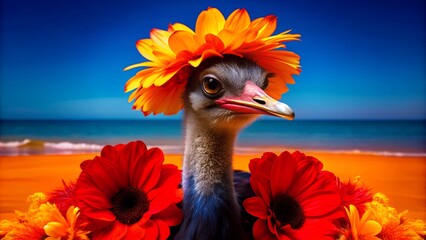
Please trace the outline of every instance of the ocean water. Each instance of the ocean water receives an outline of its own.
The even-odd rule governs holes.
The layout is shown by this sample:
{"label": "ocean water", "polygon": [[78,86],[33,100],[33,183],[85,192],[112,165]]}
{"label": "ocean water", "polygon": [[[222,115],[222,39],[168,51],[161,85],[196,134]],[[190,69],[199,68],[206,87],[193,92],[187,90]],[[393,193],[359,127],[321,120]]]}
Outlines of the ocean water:
{"label": "ocean water", "polygon": [[[294,150],[309,150],[357,153],[366,153],[382,155],[407,156],[426,156],[426,121],[422,120],[414,121],[350,121],[343,120],[335,121],[301,121],[269,120],[261,119],[244,129],[239,135],[236,145],[236,151],[240,153],[261,152],[271,149]],[[142,120],[47,120],[0,120],[0,155],[56,154],[99,152],[103,145],[125,143],[136,140],[142,140],[150,147],[157,146],[167,153],[183,153],[184,137],[183,124],[181,120],[147,120]]]}

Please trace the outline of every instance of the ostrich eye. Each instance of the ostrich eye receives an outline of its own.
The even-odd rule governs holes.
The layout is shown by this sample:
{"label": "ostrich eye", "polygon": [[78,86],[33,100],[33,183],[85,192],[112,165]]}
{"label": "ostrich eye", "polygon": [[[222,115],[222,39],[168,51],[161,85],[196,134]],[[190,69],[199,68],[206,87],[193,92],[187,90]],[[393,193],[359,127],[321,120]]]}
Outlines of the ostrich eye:
{"label": "ostrich eye", "polygon": [[207,96],[205,97],[214,98],[216,97],[222,92],[223,88],[223,87],[220,81],[215,78],[211,76],[207,76],[203,78],[202,83],[202,87],[203,93]]}

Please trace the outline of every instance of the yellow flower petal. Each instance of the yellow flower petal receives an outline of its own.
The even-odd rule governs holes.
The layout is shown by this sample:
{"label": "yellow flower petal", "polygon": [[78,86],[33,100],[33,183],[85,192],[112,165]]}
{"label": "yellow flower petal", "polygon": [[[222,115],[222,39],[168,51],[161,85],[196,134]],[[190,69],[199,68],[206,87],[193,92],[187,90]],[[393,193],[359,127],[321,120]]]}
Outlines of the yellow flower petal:
{"label": "yellow flower petal", "polygon": [[134,76],[128,80],[125,86],[125,92],[127,92],[133,90],[137,88],[141,85],[142,81],[143,78],[150,74],[155,70],[151,68],[150,68],[139,71],[135,76]]}
{"label": "yellow flower petal", "polygon": [[128,66],[125,69],[124,67],[124,71],[126,71],[134,68],[141,67],[156,67],[161,66],[158,63],[154,62],[141,62],[143,63],[139,63]]}
{"label": "yellow flower petal", "polygon": [[380,233],[382,229],[381,225],[377,222],[372,220],[367,220],[361,227],[359,231],[364,235],[370,236],[374,236]]}
{"label": "yellow flower petal", "polygon": [[153,44],[151,39],[142,39],[137,41],[136,46],[137,49],[142,56],[147,59],[154,62],[157,60],[155,56],[152,52],[152,44]]}
{"label": "yellow flower petal", "polygon": [[354,205],[349,205],[349,209],[345,207],[346,212],[348,216],[351,228],[351,230],[350,228],[352,238],[350,239],[371,239],[369,240],[377,239],[379,239],[374,236],[378,234],[382,231],[382,226],[377,222],[369,219],[370,215],[370,212],[368,211],[365,212],[361,219],[360,218],[359,213],[357,209]]}
{"label": "yellow flower petal", "polygon": [[207,8],[209,9],[203,11],[199,16],[197,19],[196,23],[195,32],[197,35],[205,36],[207,34],[213,34],[217,35],[223,28],[225,23],[225,19],[221,12],[218,9],[214,8]]}
{"label": "yellow flower petal", "polygon": [[195,34],[195,32],[191,29],[185,25],[180,23],[176,23],[174,24],[173,24],[169,26],[169,30],[167,31],[171,32],[180,31],[185,31],[189,32],[193,34]]}
{"label": "yellow flower petal", "polygon": [[79,208],[77,207],[72,206],[67,210],[66,217],[69,225],[73,230],[75,227],[76,221],[80,214],[79,213]]}
{"label": "yellow flower petal", "polygon": [[156,45],[156,47],[165,50],[163,51],[168,51],[168,53],[172,54],[168,45],[168,40],[171,34],[170,33],[170,32],[158,29],[152,29],[150,35],[152,42],[152,44]]}
{"label": "yellow flower petal", "polygon": [[58,222],[48,222],[43,228],[48,236],[55,237],[59,237],[66,236],[67,234],[67,226],[65,226],[62,224]]}

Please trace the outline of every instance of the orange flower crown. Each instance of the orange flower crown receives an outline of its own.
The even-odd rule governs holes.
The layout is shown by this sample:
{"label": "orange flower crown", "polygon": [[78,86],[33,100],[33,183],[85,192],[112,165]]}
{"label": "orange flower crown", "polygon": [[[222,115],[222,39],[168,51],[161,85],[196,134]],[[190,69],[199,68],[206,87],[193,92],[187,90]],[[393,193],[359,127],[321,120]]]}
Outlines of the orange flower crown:
{"label": "orange flower crown", "polygon": [[277,101],[287,89],[286,84],[295,83],[291,75],[300,73],[299,56],[292,52],[283,50],[285,42],[299,39],[300,34],[291,34],[287,31],[272,36],[276,28],[277,17],[271,15],[251,21],[248,12],[244,9],[237,9],[226,19],[217,8],[209,8],[199,14],[196,23],[195,32],[187,26],[180,23],[171,24],[167,31],[153,28],[150,33],[150,38],[138,40],[136,46],[140,54],[149,61],[128,66],[125,70],[141,67],[146,67],[129,79],[125,86],[125,92],[133,91],[129,97],[129,102],[134,100],[133,109],[141,110],[145,115],[163,113],[167,115],[173,115],[180,111],[183,106],[182,95],[189,77],[193,69],[199,66],[201,62],[211,57],[222,57],[226,55],[233,55],[250,59],[269,72],[275,75],[269,79],[269,87],[264,91]]}

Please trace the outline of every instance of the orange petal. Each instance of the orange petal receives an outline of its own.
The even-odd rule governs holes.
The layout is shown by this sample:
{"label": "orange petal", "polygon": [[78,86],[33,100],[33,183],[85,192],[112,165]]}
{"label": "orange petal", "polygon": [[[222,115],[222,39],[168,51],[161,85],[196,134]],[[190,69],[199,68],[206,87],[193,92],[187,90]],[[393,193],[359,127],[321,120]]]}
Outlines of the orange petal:
{"label": "orange petal", "polygon": [[149,69],[144,69],[136,73],[136,75],[129,79],[126,84],[125,87],[125,92],[131,91],[132,90],[140,86],[143,78],[152,73],[155,69],[151,68],[147,68]]}
{"label": "orange petal", "polygon": [[250,24],[250,17],[248,13],[245,9],[238,9],[231,13],[225,22],[224,29],[235,32],[240,32],[246,29]]}
{"label": "orange petal", "polygon": [[126,71],[134,68],[141,67],[158,67],[162,65],[156,62],[141,62],[143,63],[139,63],[128,66],[125,69],[124,67],[124,71]]}
{"label": "orange petal", "polygon": [[174,23],[176,24],[169,25],[169,27],[168,31],[172,32],[177,31],[185,31],[189,32],[193,34],[195,34],[195,32],[190,28],[183,24],[179,23]]}
{"label": "orange petal", "polygon": [[258,39],[259,38],[269,37],[275,31],[277,24],[277,17],[275,16],[269,15],[262,19],[259,24],[261,25],[264,24],[260,30],[259,31]]}
{"label": "orange petal", "polygon": [[276,100],[278,100],[280,99],[282,94],[288,91],[288,88],[285,83],[281,78],[277,77],[272,77],[270,78],[269,79],[269,83],[266,89],[265,88],[265,93],[269,95],[271,97]]}
{"label": "orange petal", "polygon": [[244,35],[238,34],[234,34],[236,33],[225,29],[220,32],[218,36],[222,41],[224,44],[225,49],[229,49],[232,50],[237,49],[243,44],[245,39]]}
{"label": "orange petal", "polygon": [[210,47],[208,48],[212,48],[214,49],[218,52],[222,52],[224,49],[224,44],[220,38],[215,35],[211,34],[207,34],[205,37],[205,41],[207,45],[205,45]]}
{"label": "orange petal", "polygon": [[210,33],[213,34],[217,35],[224,27],[225,23],[225,19],[221,12],[218,9],[214,8],[208,8],[208,9],[201,12],[197,19],[195,31],[196,35],[199,35],[204,36]]}
{"label": "orange petal", "polygon": [[139,90],[139,97],[135,101],[134,105],[134,109],[139,109],[143,111],[146,116],[152,113],[155,115],[162,112],[166,115],[172,115],[177,113],[182,109],[183,105],[181,97],[185,87],[185,84],[169,84],[169,83],[160,87],[152,86],[148,88],[144,88]]}
{"label": "orange petal", "polygon": [[197,48],[197,44],[192,33],[185,31],[175,31],[170,37],[168,41],[168,43],[172,51],[176,54],[178,54],[183,51],[187,51],[194,52]]}
{"label": "orange petal", "polygon": [[147,88],[154,84],[155,81],[162,75],[164,70],[161,70],[153,72],[151,74],[141,80],[143,88]]}
{"label": "orange petal", "polygon": [[151,44],[152,46],[152,40],[150,39],[140,39],[142,40],[138,40],[136,44],[136,47],[140,54],[145,58],[151,61],[157,61],[157,59],[154,54],[153,56]]}
{"label": "orange petal", "polygon": [[203,61],[208,58],[215,56],[219,57],[223,57],[223,55],[218,52],[214,50],[205,50],[199,58],[192,60],[188,61],[189,64],[194,67],[198,67],[201,63]]}
{"label": "orange petal", "polygon": [[276,29],[277,17],[273,16],[274,15],[270,15],[263,18],[258,18],[252,21],[249,27],[249,31],[246,38],[246,42],[251,42],[256,40],[257,39],[261,39],[267,37],[269,37],[275,30]]}
{"label": "orange petal", "polygon": [[160,51],[154,50],[153,53],[162,64],[158,64],[158,66],[161,66],[169,64],[169,63],[174,61],[176,55],[171,50],[167,51]]}
{"label": "orange petal", "polygon": [[169,49],[168,42],[168,38],[169,38],[171,34],[170,32],[159,29],[152,29],[150,33],[150,36],[153,44],[156,45],[161,48]]}
{"label": "orange petal", "polygon": [[170,71],[164,71],[159,78],[158,78],[154,81],[154,85],[157,86],[161,86],[171,79],[174,75],[178,73],[184,66],[183,65],[178,68],[169,70]]}

